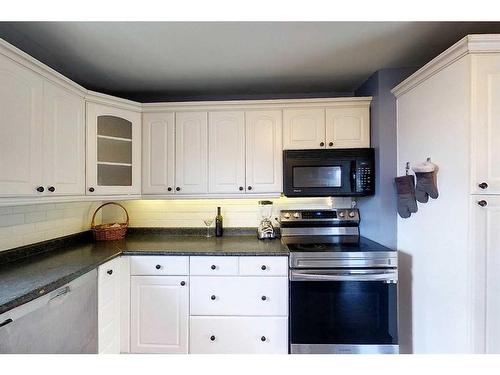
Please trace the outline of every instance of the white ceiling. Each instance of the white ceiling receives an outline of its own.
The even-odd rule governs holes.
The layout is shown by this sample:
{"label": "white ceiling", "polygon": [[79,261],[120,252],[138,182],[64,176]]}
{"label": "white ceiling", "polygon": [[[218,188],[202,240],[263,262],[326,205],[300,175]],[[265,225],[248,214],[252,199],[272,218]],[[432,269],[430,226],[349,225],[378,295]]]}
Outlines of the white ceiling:
{"label": "white ceiling", "polygon": [[142,101],[175,100],[191,98],[267,96],[283,97],[311,93],[351,93],[375,71],[386,68],[419,67],[468,33],[500,32],[500,23],[389,22],[227,22],[190,22],[186,23],[164,22],[2,22],[0,26],[0,37],[6,40],[87,88]]}

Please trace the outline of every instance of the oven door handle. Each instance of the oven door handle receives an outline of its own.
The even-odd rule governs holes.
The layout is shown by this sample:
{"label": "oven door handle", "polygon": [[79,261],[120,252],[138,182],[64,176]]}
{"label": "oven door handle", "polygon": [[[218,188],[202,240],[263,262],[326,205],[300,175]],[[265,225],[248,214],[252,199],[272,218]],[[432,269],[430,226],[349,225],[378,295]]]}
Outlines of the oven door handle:
{"label": "oven door handle", "polygon": [[314,271],[310,272],[304,271],[298,271],[292,270],[290,273],[290,280],[293,281],[383,281],[391,283],[396,283],[398,279],[397,271],[393,270],[365,270],[345,271],[341,270],[337,271]]}

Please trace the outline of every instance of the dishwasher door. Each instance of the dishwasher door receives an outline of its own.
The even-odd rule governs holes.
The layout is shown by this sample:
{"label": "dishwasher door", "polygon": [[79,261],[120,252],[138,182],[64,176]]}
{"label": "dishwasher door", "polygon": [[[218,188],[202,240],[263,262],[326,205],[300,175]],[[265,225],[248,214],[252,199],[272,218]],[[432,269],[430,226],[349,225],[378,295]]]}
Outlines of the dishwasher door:
{"label": "dishwasher door", "polygon": [[66,285],[46,295],[0,315],[0,353],[97,353],[98,346],[97,337],[97,271],[93,270],[78,278]]}

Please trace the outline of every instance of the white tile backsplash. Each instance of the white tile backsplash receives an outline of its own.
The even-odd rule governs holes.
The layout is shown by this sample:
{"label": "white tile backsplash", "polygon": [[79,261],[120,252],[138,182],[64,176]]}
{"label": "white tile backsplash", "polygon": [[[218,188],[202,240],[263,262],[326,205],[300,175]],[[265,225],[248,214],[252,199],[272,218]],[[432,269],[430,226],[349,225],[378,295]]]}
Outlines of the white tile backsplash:
{"label": "white tile backsplash", "polygon": [[[90,229],[90,222],[93,212],[101,202],[72,202],[68,203],[45,204],[4,207],[0,207],[0,251],[33,243],[84,231]],[[97,222],[100,223],[100,216]]]}
{"label": "white tile backsplash", "polygon": [[[204,227],[203,218],[216,216],[216,207],[220,205],[224,219],[224,227],[256,227],[259,223],[261,218],[258,203],[259,199],[176,199],[174,200],[142,200],[121,202],[129,212],[131,227]],[[272,199],[274,207],[274,217],[283,209],[346,207],[350,207],[351,198],[336,198],[332,200],[328,198],[282,198]],[[113,206],[108,206],[103,209],[103,222],[125,221],[125,217],[120,208]]]}

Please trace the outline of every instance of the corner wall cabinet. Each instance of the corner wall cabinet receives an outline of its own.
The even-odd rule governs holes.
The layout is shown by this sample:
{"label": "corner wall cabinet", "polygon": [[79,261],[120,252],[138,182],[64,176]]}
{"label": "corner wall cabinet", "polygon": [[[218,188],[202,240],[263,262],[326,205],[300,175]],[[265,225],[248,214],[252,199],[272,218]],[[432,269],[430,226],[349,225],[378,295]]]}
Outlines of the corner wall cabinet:
{"label": "corner wall cabinet", "polygon": [[412,275],[400,278],[400,295],[413,299],[412,310],[400,316],[400,346],[403,353],[411,349],[414,353],[500,353],[500,300],[498,271],[500,264],[499,230],[500,154],[500,35],[469,35],[438,56],[392,90],[397,99],[398,141],[398,156],[399,174],[405,174],[405,162],[420,163],[430,156],[439,168],[437,179],[439,198],[419,207],[419,212],[409,220],[398,218],[398,246],[406,255],[409,264],[400,266],[400,275]]}
{"label": "corner wall cabinet", "polygon": [[141,118],[140,113],[111,106],[87,102],[87,195],[140,194],[141,190],[141,154],[140,150],[141,142]]}
{"label": "corner wall cabinet", "polygon": [[52,196],[63,195],[83,195],[85,180],[85,125],[84,98],[50,81],[5,57],[0,55],[0,150],[0,195],[6,197]]}

